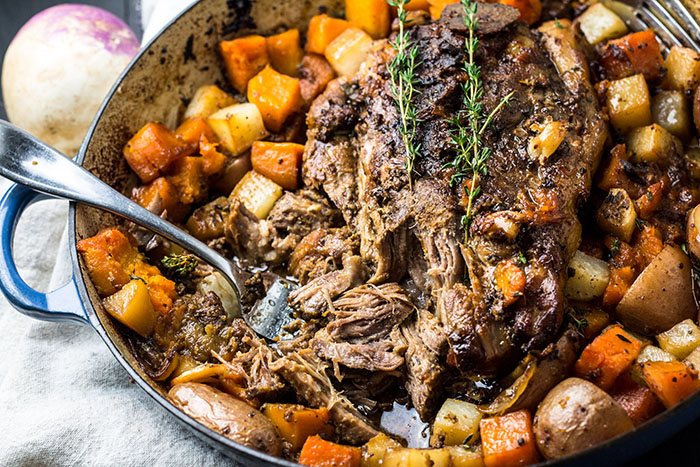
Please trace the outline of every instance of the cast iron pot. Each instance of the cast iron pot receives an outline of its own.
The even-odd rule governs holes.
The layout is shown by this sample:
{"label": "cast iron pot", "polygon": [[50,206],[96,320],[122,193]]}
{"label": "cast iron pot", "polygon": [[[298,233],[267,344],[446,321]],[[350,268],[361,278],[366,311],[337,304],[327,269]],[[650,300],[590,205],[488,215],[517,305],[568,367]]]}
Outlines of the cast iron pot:
{"label": "cast iron pot", "polygon": [[[340,13],[344,6],[344,0],[201,0],[182,13],[143,49],[117,81],[98,113],[82,145],[76,161],[117,189],[125,193],[136,182],[122,156],[122,147],[146,122],[159,121],[173,128],[198,86],[214,83],[228,89],[216,51],[218,41],[253,33],[268,35],[290,28],[305,30],[309,19],[320,12]],[[175,418],[212,446],[245,465],[291,466],[295,464],[240,445],[198,423],[173,406],[166,398],[166,391],[142,371],[101,304],[100,299],[77,252],[76,241],[96,234],[100,228],[120,222],[111,215],[71,202],[69,212],[69,238],[71,259],[74,265],[73,277],[68,284],[51,293],[40,293],[28,286],[19,275],[12,256],[12,239],[18,220],[29,205],[47,197],[15,184],[0,202],[0,289],[17,310],[31,317],[48,321],[72,321],[92,326],[136,383]],[[584,452],[545,465],[613,465],[637,457],[675,434],[700,415],[700,391],[692,397],[636,429]]]}

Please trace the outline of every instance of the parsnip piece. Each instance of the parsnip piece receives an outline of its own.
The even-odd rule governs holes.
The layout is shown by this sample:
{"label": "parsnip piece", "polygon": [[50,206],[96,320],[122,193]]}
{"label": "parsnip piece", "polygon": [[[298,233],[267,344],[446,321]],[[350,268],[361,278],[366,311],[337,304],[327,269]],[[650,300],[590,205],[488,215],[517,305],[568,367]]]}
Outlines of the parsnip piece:
{"label": "parsnip piece", "polygon": [[660,125],[655,123],[651,125],[634,129],[627,135],[627,148],[631,153],[631,161],[637,163],[654,163],[666,165],[676,148],[676,144],[675,137],[668,131]]}
{"label": "parsnip piece", "polygon": [[648,125],[652,123],[650,96],[647,84],[642,74],[638,74],[633,76],[610,82],[606,94],[611,122],[616,129],[621,132],[626,132],[633,128]]}
{"label": "parsnip piece", "polygon": [[609,193],[598,210],[596,218],[598,225],[603,231],[614,235],[626,242],[630,242],[635,228],[635,222],[637,217],[633,202],[626,191],[624,189],[612,188]]}
{"label": "parsnip piece", "polygon": [[691,49],[674,45],[666,57],[665,64],[667,71],[666,77],[663,83],[663,87],[667,89],[678,90],[683,92],[689,96],[693,92],[700,82],[700,53]]}
{"label": "parsnip piece", "polygon": [[651,108],[653,120],[674,135],[682,140],[686,140],[691,136],[692,130],[691,110],[688,100],[682,91],[672,90],[667,91],[661,91],[652,98]]}
{"label": "parsnip piece", "polygon": [[657,338],[659,345],[663,350],[673,355],[680,360],[685,358],[696,348],[700,345],[700,330],[691,319],[687,319],[677,324],[670,329],[658,335]]}
{"label": "parsnip piece", "polygon": [[568,277],[565,287],[564,292],[567,298],[575,300],[588,301],[602,296],[604,293],[609,281],[609,266],[606,262],[586,254],[580,251],[576,251],[568,267]]}
{"label": "parsnip piece", "polygon": [[595,3],[579,16],[578,21],[579,21],[581,30],[589,43],[593,45],[597,44],[606,40],[620,37],[626,34],[628,30],[623,20],[618,17],[615,13],[600,3]]}
{"label": "parsnip piece", "polygon": [[351,28],[346,30],[331,42],[326,49],[325,56],[328,61],[339,76],[350,75],[357,72],[369,53],[372,43],[372,38],[366,33],[358,28]]}
{"label": "parsnip piece", "polygon": [[251,103],[244,103],[230,106],[217,111],[208,118],[207,122],[220,140],[221,147],[233,155],[237,155],[241,154],[251,147],[253,142],[259,140],[264,139],[268,134],[263,122],[262,116],[256,105]]}
{"label": "parsnip piece", "polygon": [[214,113],[221,109],[232,105],[236,103],[235,99],[215,85],[206,85],[197,89],[184,114],[184,119],[195,118],[207,118]]}
{"label": "parsnip piece", "polygon": [[246,174],[236,186],[230,196],[239,198],[245,207],[260,219],[266,218],[275,203],[282,195],[283,191],[281,187],[266,177],[252,170]]}

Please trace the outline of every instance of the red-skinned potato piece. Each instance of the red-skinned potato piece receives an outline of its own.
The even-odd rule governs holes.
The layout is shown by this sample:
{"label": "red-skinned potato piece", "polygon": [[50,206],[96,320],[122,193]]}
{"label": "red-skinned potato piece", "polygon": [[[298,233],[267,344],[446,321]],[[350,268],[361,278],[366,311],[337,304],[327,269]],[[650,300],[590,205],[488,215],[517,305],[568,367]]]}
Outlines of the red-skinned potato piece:
{"label": "red-skinned potato piece", "polygon": [[219,50],[225,65],[228,78],[232,86],[241,93],[245,93],[249,80],[264,68],[269,62],[267,51],[267,42],[264,37],[257,35],[252,35],[228,41],[224,41],[219,44]]}
{"label": "red-skinned potato piece", "polygon": [[304,145],[292,143],[284,143],[262,142],[258,141],[253,144],[251,152],[251,162],[254,170],[267,177],[287,190],[296,190],[299,185],[299,176],[304,149]]}
{"label": "red-skinned potato piece", "polygon": [[139,177],[143,183],[148,183],[162,174],[175,161],[192,154],[197,150],[196,145],[186,143],[171,130],[159,123],[150,122],[143,127],[129,141],[124,148],[123,153],[128,164]]}

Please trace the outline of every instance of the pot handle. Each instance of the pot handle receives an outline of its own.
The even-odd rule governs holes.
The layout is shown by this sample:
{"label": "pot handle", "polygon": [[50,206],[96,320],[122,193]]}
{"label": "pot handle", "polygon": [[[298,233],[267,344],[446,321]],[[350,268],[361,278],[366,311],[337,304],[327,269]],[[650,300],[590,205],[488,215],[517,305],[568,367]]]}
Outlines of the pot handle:
{"label": "pot handle", "polygon": [[36,202],[52,198],[20,185],[13,185],[7,192],[0,203],[0,289],[12,305],[20,312],[30,317],[41,320],[55,322],[79,322],[83,324],[89,323],[77,288],[75,276],[65,285],[52,292],[46,293],[39,292],[30,287],[20,276],[15,263],[12,250],[14,233],[19,219],[26,208]]}

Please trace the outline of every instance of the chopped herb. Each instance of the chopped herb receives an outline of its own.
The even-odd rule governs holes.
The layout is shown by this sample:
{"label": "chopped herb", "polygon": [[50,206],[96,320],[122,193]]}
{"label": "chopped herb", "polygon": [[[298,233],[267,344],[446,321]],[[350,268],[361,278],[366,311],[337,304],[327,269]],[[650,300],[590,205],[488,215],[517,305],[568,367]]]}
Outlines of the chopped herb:
{"label": "chopped herb", "polygon": [[569,320],[573,325],[579,334],[583,335],[582,329],[588,326],[588,323],[586,319],[582,317],[580,318],[571,312],[566,314]]}
{"label": "chopped herb", "polygon": [[687,255],[689,254],[688,249],[686,244],[685,243],[681,245],[681,248],[683,252]]}
{"label": "chopped herb", "polygon": [[611,248],[610,251],[611,258],[613,258],[618,254],[620,247],[620,241],[617,239],[615,239]]}
{"label": "chopped herb", "polygon": [[637,218],[635,221],[636,226],[640,231],[644,230],[645,227],[649,226],[649,223],[646,221],[642,219]]}
{"label": "chopped herb", "polygon": [[624,342],[629,343],[631,343],[631,341],[626,337],[621,334],[616,334],[617,337]]}
{"label": "chopped herb", "polygon": [[527,265],[527,259],[521,250],[518,253],[518,259],[522,265]]}
{"label": "chopped herb", "polygon": [[161,261],[162,264],[170,274],[179,278],[185,278],[191,274],[196,268],[198,264],[198,259],[193,255],[183,255],[171,254],[164,257]]}
{"label": "chopped herb", "polygon": [[130,275],[130,280],[138,280],[144,283],[145,284],[147,284],[147,282],[142,278],[138,276]]}
{"label": "chopped herb", "polygon": [[566,27],[557,19],[556,20],[555,18],[554,23],[557,28],[565,29]]}

